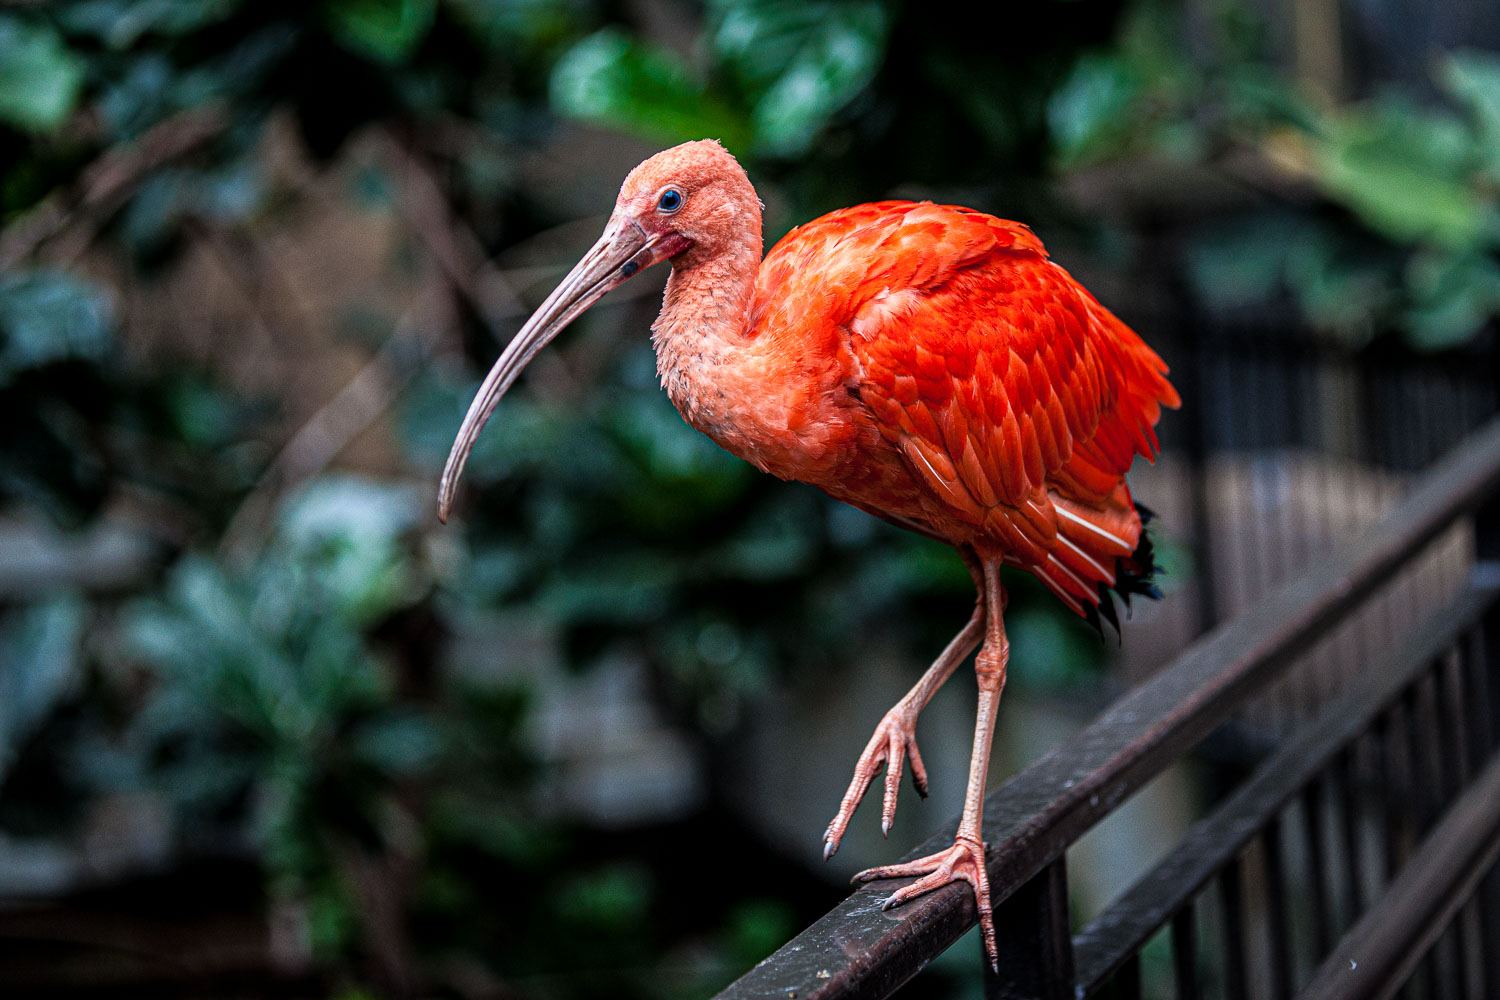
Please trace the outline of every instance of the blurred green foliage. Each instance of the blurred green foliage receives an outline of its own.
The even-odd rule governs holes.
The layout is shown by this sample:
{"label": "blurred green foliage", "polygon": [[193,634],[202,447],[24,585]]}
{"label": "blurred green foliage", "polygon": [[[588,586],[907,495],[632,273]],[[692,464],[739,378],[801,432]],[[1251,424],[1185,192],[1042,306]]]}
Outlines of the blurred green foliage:
{"label": "blurred green foliage", "polygon": [[[1190,234],[1189,276],[1209,304],[1230,309],[1289,292],[1313,323],[1359,337],[1392,330],[1433,348],[1463,341],[1499,310],[1500,63],[1485,53],[1454,53],[1437,64],[1444,106],[1389,95],[1333,108],[1307,100],[1270,63],[1263,34],[1240,7],[1223,5],[1206,55],[1187,56],[1176,6],[1087,0],[1031,4],[1004,45],[911,3],[846,0],[615,4],[587,0],[62,0],[0,10],[0,295],[0,532],[15,546],[58,546],[64,570],[5,582],[0,609],[0,830],[14,836],[77,840],[93,803],[142,796],[168,816],[173,851],[247,853],[264,869],[269,907],[291,915],[301,945],[347,996],[401,991],[454,965],[482,968],[518,995],[702,995],[785,939],[806,915],[766,882],[684,916],[671,886],[703,877],[658,844],[615,857],[587,825],[542,807],[551,771],[532,731],[538,695],[526,670],[476,673],[455,654],[453,638],[522,618],[575,674],[624,655],[647,664],[661,713],[714,754],[732,752],[749,704],[818,671],[852,670],[871,645],[893,645],[916,665],[943,645],[967,610],[972,584],[951,552],[750,469],[686,427],[657,388],[649,349],[582,324],[555,352],[587,385],[562,380],[508,396],[478,443],[460,525],[439,530],[430,514],[432,481],[494,344],[468,302],[450,344],[392,356],[412,375],[391,407],[396,433],[386,471],[274,482],[288,404],[275,387],[247,389],[193,352],[141,348],[167,320],[138,301],[212,234],[245,255],[296,199],[266,162],[274,121],[288,121],[316,165],[336,164],[361,137],[377,132],[432,169],[449,211],[490,257],[562,225],[571,209],[526,187],[526,161],[583,123],[660,144],[715,135],[746,160],[773,206],[772,231],[839,205],[894,193],[963,201],[1078,232],[1108,226],[1061,205],[1054,182],[1111,163],[1215,164],[1237,149],[1256,149],[1324,200],[1215,220]],[[1103,647],[1023,578],[1012,600],[1019,683],[1066,691],[1097,672]],[[190,114],[219,116],[187,150],[147,164],[117,192],[106,181]],[[109,527],[142,536],[135,570],[105,573],[79,554]],[[400,200],[398,171],[364,166],[347,198],[359,211]],[[408,277],[426,244],[408,233],[389,279]],[[361,330],[391,331],[399,319],[361,302]],[[260,344],[238,329],[203,334],[250,355]],[[527,657],[520,639],[495,656]]]}
{"label": "blurred green foliage", "polygon": [[806,153],[833,116],[847,106],[872,80],[883,57],[892,14],[887,6],[874,2],[763,0],[747,3],[720,0],[709,4],[696,60],[701,70],[668,49],[642,42],[616,27],[605,28],[574,45],[559,60],[550,80],[554,105],[566,113],[607,126],[628,128],[663,142],[680,142],[683,136],[715,136],[731,148],[751,155],[791,157]]}
{"label": "blurred green foliage", "polygon": [[[1167,4],[1137,4],[1111,49],[1083,59],[1048,104],[1061,166],[1075,168],[1112,162],[1149,163],[1178,168],[1256,157],[1254,184],[1268,185],[1279,205],[1257,204],[1251,214],[1205,227],[1189,251],[1196,290],[1209,306],[1267,302],[1286,289],[1313,325],[1357,342],[1395,332],[1423,350],[1460,346],[1482,331],[1500,310],[1500,165],[1496,157],[1496,124],[1500,117],[1500,55],[1470,49],[1437,54],[1431,75],[1442,100],[1421,99],[1402,89],[1386,88],[1359,102],[1332,105],[1314,98],[1274,68],[1264,30],[1233,5],[1217,5],[1196,59],[1183,58],[1187,20]],[[1298,188],[1307,188],[1344,211],[1331,212],[1306,202]],[[1305,204],[1287,205],[1288,194]]]}
{"label": "blurred green foliage", "polygon": [[[408,358],[421,369],[394,409],[402,473],[393,479],[330,473],[292,486],[245,537],[242,522],[264,491],[282,399],[241,389],[200,359],[132,350],[141,322],[127,284],[165,280],[207,230],[251,244],[291,197],[268,172],[263,152],[273,115],[289,113],[311,153],[333,159],[362,129],[415,130],[411,148],[443,162],[454,209],[476,206],[491,220],[476,227],[499,247],[562,221],[521,191],[513,161],[557,127],[551,114],[601,115],[664,140],[705,130],[783,158],[806,151],[879,68],[893,9],[866,4],[718,6],[703,13],[706,63],[690,65],[592,4],[333,0],[317,5],[80,0],[0,12],[7,62],[0,69],[0,212],[17,240],[56,209],[63,228],[42,234],[0,282],[0,413],[16,431],[0,458],[0,499],[26,545],[87,538],[108,524],[148,525],[145,571],[100,581],[83,569],[18,585],[0,612],[0,830],[65,844],[87,833],[91,803],[140,800],[165,818],[172,852],[247,853],[264,868],[268,901],[320,968],[398,993],[455,954],[513,983],[540,977],[545,995],[698,995],[759,958],[808,917],[759,889],[685,915],[673,894],[672,852],[610,858],[578,822],[538,808],[549,770],[529,729],[534,696],[525,673],[475,673],[450,656],[446,640],[495,610],[520,612],[573,671],[627,653],[650,664],[665,716],[715,744],[733,741],[748,704],[794,673],[855,662],[850,628],[898,605],[912,613],[899,635],[917,657],[939,647],[967,608],[969,580],[955,558],[797,487],[768,481],[688,429],[656,387],[650,351],[640,341],[580,396],[509,398],[475,455],[461,535],[430,517],[431,484],[479,371],[463,358]],[[115,203],[91,188],[90,163],[153,145],[189,111],[223,116],[196,147],[143,170]],[[457,153],[424,143],[423,130],[459,119],[478,137]],[[396,184],[365,171],[353,200],[388,204]],[[94,264],[77,268],[79,231]],[[601,92],[622,105],[589,110]]]}

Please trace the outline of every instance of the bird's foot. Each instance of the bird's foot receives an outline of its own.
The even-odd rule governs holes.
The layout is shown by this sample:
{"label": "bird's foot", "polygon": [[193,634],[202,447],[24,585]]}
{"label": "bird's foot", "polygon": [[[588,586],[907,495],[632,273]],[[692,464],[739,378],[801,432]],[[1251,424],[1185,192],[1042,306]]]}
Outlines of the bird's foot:
{"label": "bird's foot", "polygon": [[824,855],[825,861],[836,853],[854,812],[882,764],[886,769],[882,823],[882,833],[888,835],[894,819],[904,761],[910,756],[913,784],[924,799],[927,794],[927,776],[915,739],[916,711],[906,711],[905,705],[899,704],[886,713],[856,764],[850,785],[843,798],[837,814],[824,833]]}
{"label": "bird's foot", "polygon": [[992,967],[998,971],[998,955],[983,844],[975,838],[960,835],[952,846],[944,851],[909,862],[867,869],[854,876],[854,881],[867,882],[882,879],[921,876],[917,880],[897,890],[882,905],[882,909],[889,909],[955,881],[967,881],[974,891],[985,948]]}

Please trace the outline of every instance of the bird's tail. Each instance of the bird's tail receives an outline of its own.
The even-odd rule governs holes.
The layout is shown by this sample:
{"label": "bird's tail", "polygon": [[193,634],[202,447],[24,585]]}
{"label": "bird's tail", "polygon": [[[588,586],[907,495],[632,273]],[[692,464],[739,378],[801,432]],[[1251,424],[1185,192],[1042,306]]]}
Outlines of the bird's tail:
{"label": "bird's tail", "polygon": [[1103,506],[1073,502],[1053,492],[1050,498],[1058,515],[1058,543],[1048,557],[1048,565],[1035,572],[1065,603],[1102,632],[1102,620],[1120,630],[1115,598],[1123,598],[1128,612],[1133,596],[1161,597],[1153,578],[1159,569],[1154,560],[1153,544],[1145,525],[1153,515],[1148,509],[1132,501],[1128,488],[1122,481]]}
{"label": "bird's tail", "polygon": [[1091,615],[1085,615],[1092,625],[1103,634],[1101,618],[1108,621],[1119,635],[1120,629],[1115,597],[1123,598],[1128,616],[1133,596],[1139,595],[1155,600],[1161,599],[1162,593],[1156,582],[1156,576],[1164,571],[1156,562],[1153,543],[1148,526],[1155,515],[1150,509],[1136,502],[1134,507],[1141,524],[1137,546],[1130,556],[1118,560],[1116,579],[1111,585],[1100,584],[1098,588],[1098,600]]}

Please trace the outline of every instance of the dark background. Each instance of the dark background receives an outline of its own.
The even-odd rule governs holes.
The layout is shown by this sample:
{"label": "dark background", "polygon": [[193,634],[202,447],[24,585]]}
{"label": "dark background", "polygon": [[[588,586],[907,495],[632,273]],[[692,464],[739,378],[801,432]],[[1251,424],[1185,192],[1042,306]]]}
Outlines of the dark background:
{"label": "dark background", "polygon": [[[831,208],[885,197],[936,198],[1019,219],[1170,362],[1187,406],[1163,421],[1163,461],[1132,480],[1157,520],[1168,597],[1103,641],[1024,579],[1012,580],[1014,657],[992,777],[1001,781],[1199,633],[1372,520],[1420,468],[1497,408],[1493,318],[1500,305],[1500,21],[1486,3],[1034,1],[977,23],[933,3],[494,0],[71,0],[0,7],[0,946],[0,989],[11,995],[693,997],[720,988],[829,907],[854,869],[895,858],[958,810],[972,718],[972,682],[961,672],[925,714],[921,737],[935,792],[924,806],[908,787],[890,842],[867,805],[834,865],[821,865],[819,838],[871,728],[965,619],[972,588],[953,553],[750,469],[686,427],[657,388],[647,337],[663,275],[640,277],[589,314],[533,365],[482,436],[453,525],[434,518],[435,476],[479,377],[523,318],[598,234],[623,174],[656,148],[716,136],[744,162],[766,204],[768,238]],[[1152,840],[1188,821],[1216,772],[1258,752],[1251,737],[1158,784],[1071,864],[1094,909],[1153,858]],[[978,967],[961,947],[916,983],[927,996],[973,995]],[[1266,707],[1264,735],[1317,700],[1316,683]]]}

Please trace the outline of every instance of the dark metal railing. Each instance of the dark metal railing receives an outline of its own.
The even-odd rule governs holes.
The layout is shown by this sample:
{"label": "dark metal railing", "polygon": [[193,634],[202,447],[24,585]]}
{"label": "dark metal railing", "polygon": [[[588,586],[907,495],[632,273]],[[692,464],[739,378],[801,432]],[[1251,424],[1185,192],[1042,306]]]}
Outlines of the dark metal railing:
{"label": "dark metal railing", "polygon": [[[991,793],[986,802],[988,861],[1001,953],[1001,972],[985,982],[991,996],[1071,999],[1101,993],[1141,996],[1144,946],[1159,934],[1169,939],[1176,996],[1289,996],[1304,983],[1308,997],[1368,995],[1337,964],[1379,967],[1378,996],[1393,992],[1414,969],[1429,996],[1500,992],[1500,898],[1491,869],[1497,840],[1496,700],[1500,693],[1500,623],[1495,560],[1500,560],[1500,421],[1493,421],[1433,468],[1394,510],[1360,538],[1200,640],[1059,747]],[[1373,644],[1368,665],[1313,723],[1294,732],[1137,884],[1074,936],[1068,894],[1067,849],[1167,766],[1183,758],[1318,643],[1364,609],[1387,583],[1418,563],[1431,543],[1473,520],[1477,553],[1469,584],[1451,603],[1396,644]],[[719,995],[723,998],[778,997],[793,1000],[889,996],[976,922],[971,893],[962,884],[947,887],[888,912],[879,909],[893,883],[867,884]],[[953,839],[956,820],[910,856],[933,852]]]}

